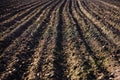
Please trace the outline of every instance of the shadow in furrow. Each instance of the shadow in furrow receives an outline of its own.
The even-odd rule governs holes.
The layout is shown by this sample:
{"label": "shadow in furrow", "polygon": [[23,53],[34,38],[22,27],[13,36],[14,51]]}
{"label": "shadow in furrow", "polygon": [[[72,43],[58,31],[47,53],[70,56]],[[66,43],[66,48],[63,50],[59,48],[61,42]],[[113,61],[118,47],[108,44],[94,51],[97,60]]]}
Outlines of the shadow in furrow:
{"label": "shadow in furrow", "polygon": [[[116,48],[118,46],[115,44],[109,39],[107,37],[103,32],[102,34],[102,30],[95,25],[93,23],[94,26],[100,34],[103,38],[104,36],[104,38],[107,42],[107,43],[99,37],[100,36],[96,34],[95,36],[98,41],[99,41],[101,45],[108,45],[108,43],[112,45],[114,45],[112,46]],[[79,10],[81,13],[82,14],[86,17],[85,14],[82,13],[79,7],[80,7],[78,3],[78,1],[76,4],[79,9]],[[115,56],[114,57],[114,58],[117,62],[118,60],[118,63],[120,63],[119,58]],[[116,51],[112,53],[111,56],[112,54],[116,55],[116,52],[115,54]],[[91,20],[87,18],[91,23],[93,22]],[[107,47],[104,49],[108,51],[108,48]],[[79,14],[81,17],[80,13]]]}
{"label": "shadow in furrow", "polygon": [[[27,47],[28,45],[30,47],[30,51],[22,54],[18,55],[19,61],[14,65],[12,66],[16,68],[16,69],[15,73],[14,71],[12,75],[8,75],[5,79],[10,80],[17,80],[15,79],[20,80],[21,80],[24,72],[26,72],[28,67],[30,63],[29,59],[31,58],[34,53],[34,49],[38,46],[39,40],[41,38],[42,34],[47,28],[47,26],[46,28],[47,24],[50,20],[50,16],[55,8],[59,3],[61,1],[59,1],[55,4],[54,5],[50,10],[45,20],[44,19],[44,23],[43,21],[42,23],[37,30],[33,35],[32,39],[27,43]],[[21,67],[20,65],[21,63]],[[22,63],[23,62],[25,63]]]}
{"label": "shadow in furrow", "polygon": [[[112,41],[107,38],[107,36],[104,33],[102,33],[102,30],[95,25],[94,24],[92,24],[96,30],[99,32],[100,35],[97,34],[94,34],[94,37],[96,37],[96,39],[100,42],[101,45],[108,45],[109,42],[111,45],[113,45],[115,48],[117,45],[113,43],[112,43]],[[85,14],[84,14],[81,12],[80,8],[79,8],[79,12],[78,12],[79,16],[82,16],[83,15],[85,17],[84,22],[90,21],[92,23],[92,21],[90,19],[86,18]],[[77,7],[79,7],[79,5],[78,2],[76,2]],[[107,40],[107,43],[103,39],[101,39],[101,37],[104,38],[105,40]],[[107,51],[108,49],[106,49]],[[85,23],[88,24],[88,23]],[[102,35],[100,36],[100,35]],[[82,14],[82,15],[81,14]],[[93,32],[94,33],[94,32]]]}
{"label": "shadow in furrow", "polygon": [[63,19],[61,18],[63,18],[62,14],[64,6],[65,6],[66,0],[64,0],[64,3],[60,6],[59,11],[59,22],[57,28],[57,34],[56,43],[56,47],[54,53],[54,57],[55,55],[53,64],[54,66],[54,79],[57,80],[66,80],[67,79],[64,73],[64,72],[66,68],[64,65],[65,60],[65,56],[63,52],[63,44],[62,46],[63,38],[63,32],[62,34],[63,30]]}
{"label": "shadow in furrow", "polygon": [[[114,46],[118,46],[116,44],[112,43],[112,41],[108,39],[106,35],[103,33],[102,34],[102,30],[100,28],[93,24],[94,26],[100,34],[102,36],[111,44]],[[79,7],[80,7],[78,3],[78,1],[76,4],[78,8],[81,13],[82,14],[86,17],[84,13],[82,13]],[[104,42],[100,40],[101,44],[104,45],[105,43]],[[92,23],[93,23],[90,19],[86,18]],[[80,13],[79,14],[80,16]],[[97,35],[97,37],[98,37],[98,36]]]}
{"label": "shadow in furrow", "polygon": [[[23,5],[19,5],[15,7],[10,7],[10,6],[10,2],[11,4],[15,4],[8,1],[2,2],[0,1],[1,2],[0,5],[0,12],[1,10],[0,15],[3,15],[11,12],[12,13],[15,11],[17,11],[21,9],[21,8],[24,9],[28,8],[26,7],[30,8],[27,6],[30,6],[34,4],[38,3],[38,1],[30,2],[26,4],[23,3]],[[10,10],[6,11],[3,11],[7,8],[10,8]],[[9,5],[5,5],[4,4],[8,3],[9,3]],[[1,22],[1,18],[0,20]],[[39,2],[40,2],[40,1],[39,0]],[[6,6],[7,6],[7,7],[6,8]],[[26,8],[24,8],[24,7],[25,7]],[[2,4],[3,4],[3,5],[2,5]],[[9,6],[9,7],[8,7],[8,6]]]}
{"label": "shadow in furrow", "polygon": [[[30,3],[27,7],[27,5],[21,6],[20,9],[18,8],[15,10],[14,10],[8,15],[4,17],[0,18],[0,22],[4,22],[3,21],[8,19],[12,16],[16,15],[16,14],[29,8],[32,6],[39,4],[41,2],[38,2],[34,4]],[[42,5],[48,2],[47,0],[46,2],[42,3]],[[29,5],[30,5],[30,6],[29,7]],[[24,6],[25,6],[25,7],[24,8]],[[22,9],[21,10],[21,8],[22,8]]]}
{"label": "shadow in furrow", "polygon": [[10,27],[12,27],[15,23],[16,25],[16,21],[20,21],[25,17],[29,15],[29,13],[30,13],[36,9],[40,6],[44,5],[42,4],[46,4],[48,3],[39,4],[39,3],[35,5],[34,4],[33,8],[30,9],[30,10],[23,14],[17,17],[13,20],[12,20],[9,22],[5,23],[2,25],[0,25],[1,27],[0,28],[0,32],[2,32],[9,28]]}
{"label": "shadow in furrow", "polygon": [[[23,25],[22,25],[15,31],[11,34],[6,37],[3,41],[0,41],[0,49],[1,47],[0,52],[1,54],[5,49],[6,48],[11,44],[13,40],[14,40],[22,34],[27,28],[33,24],[35,20],[36,20],[46,7],[47,7],[54,2],[50,2],[50,3],[43,7],[39,13],[38,13],[33,17],[31,17],[33,18],[28,21]],[[47,19],[46,18],[46,20],[47,20]]]}
{"label": "shadow in furrow", "polygon": [[114,28],[114,26],[110,24],[103,19],[98,15],[90,10],[86,3],[84,1],[80,2],[84,5],[83,6],[87,11],[88,12],[92,15],[92,16],[97,18],[97,20],[103,20],[101,21],[104,25],[108,25],[104,27],[106,27],[112,31],[113,33],[114,34],[115,34],[120,37],[120,31],[118,29]]}
{"label": "shadow in furrow", "polygon": [[[100,71],[105,73],[107,75],[109,73],[107,70],[101,67],[103,65],[99,64],[98,65],[98,60],[99,60],[94,54],[96,53],[93,52],[85,39],[84,35],[82,34],[85,34],[81,31],[83,30],[81,29],[77,20],[74,16],[73,12],[72,14],[72,8],[71,10],[72,5],[72,1],[70,1],[69,9],[70,15],[71,15],[73,19],[76,24],[76,27],[80,37],[82,40],[86,48],[86,49],[91,57],[94,59],[95,64]],[[108,78],[107,76],[105,77]],[[88,77],[90,77],[89,75]],[[92,76],[91,75],[91,77],[92,77]]]}

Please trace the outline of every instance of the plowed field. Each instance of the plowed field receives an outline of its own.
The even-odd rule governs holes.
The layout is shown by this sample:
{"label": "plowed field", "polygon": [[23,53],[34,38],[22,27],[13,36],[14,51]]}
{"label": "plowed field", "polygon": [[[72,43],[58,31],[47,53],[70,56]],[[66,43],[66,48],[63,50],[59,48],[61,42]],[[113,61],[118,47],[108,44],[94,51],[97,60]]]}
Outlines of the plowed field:
{"label": "plowed field", "polygon": [[0,80],[120,80],[120,0],[1,0],[0,3]]}

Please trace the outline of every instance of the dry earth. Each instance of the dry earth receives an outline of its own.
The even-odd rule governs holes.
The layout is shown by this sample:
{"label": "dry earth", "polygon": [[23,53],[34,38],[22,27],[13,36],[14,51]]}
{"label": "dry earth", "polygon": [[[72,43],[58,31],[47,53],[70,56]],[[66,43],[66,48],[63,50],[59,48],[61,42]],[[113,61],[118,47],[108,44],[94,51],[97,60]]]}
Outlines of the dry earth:
{"label": "dry earth", "polygon": [[120,0],[0,0],[0,80],[120,80]]}

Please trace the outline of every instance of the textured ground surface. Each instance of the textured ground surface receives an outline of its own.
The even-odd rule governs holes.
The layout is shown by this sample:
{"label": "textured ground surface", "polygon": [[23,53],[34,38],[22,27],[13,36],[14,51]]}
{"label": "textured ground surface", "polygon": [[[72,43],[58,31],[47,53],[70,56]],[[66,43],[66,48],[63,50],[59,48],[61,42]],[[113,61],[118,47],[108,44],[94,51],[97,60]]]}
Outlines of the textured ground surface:
{"label": "textured ground surface", "polygon": [[0,80],[120,80],[120,0],[0,0]]}

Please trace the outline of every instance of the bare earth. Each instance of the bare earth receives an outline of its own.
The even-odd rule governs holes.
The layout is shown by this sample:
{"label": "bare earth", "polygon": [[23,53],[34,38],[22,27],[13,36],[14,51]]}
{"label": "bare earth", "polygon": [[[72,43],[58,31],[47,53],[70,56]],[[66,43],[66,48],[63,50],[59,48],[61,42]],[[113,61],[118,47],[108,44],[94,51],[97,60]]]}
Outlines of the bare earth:
{"label": "bare earth", "polygon": [[120,0],[0,0],[0,80],[120,80]]}

